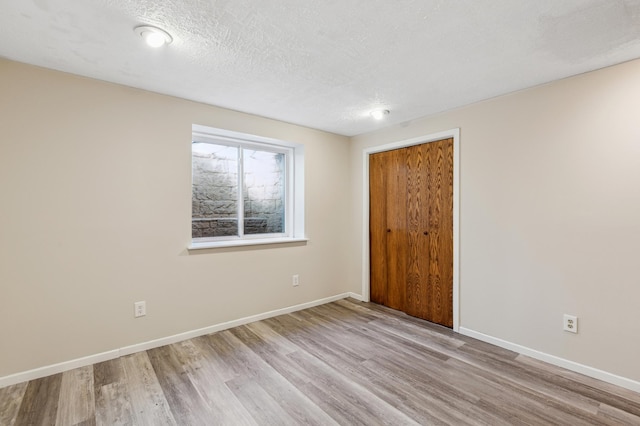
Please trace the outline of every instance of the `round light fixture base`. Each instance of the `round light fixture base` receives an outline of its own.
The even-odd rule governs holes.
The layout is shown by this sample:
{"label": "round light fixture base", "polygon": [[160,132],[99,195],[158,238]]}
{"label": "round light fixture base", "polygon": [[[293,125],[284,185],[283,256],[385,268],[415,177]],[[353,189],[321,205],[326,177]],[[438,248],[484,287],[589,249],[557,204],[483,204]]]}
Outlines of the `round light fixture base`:
{"label": "round light fixture base", "polygon": [[163,30],[159,28],[152,26],[147,25],[143,25],[134,28],[134,32],[141,36],[150,47],[157,48],[161,47],[161,46],[170,44],[173,40],[170,34]]}
{"label": "round light fixture base", "polygon": [[386,109],[377,109],[372,111],[371,110],[370,114],[374,119],[379,120],[380,120],[390,113],[390,111]]}

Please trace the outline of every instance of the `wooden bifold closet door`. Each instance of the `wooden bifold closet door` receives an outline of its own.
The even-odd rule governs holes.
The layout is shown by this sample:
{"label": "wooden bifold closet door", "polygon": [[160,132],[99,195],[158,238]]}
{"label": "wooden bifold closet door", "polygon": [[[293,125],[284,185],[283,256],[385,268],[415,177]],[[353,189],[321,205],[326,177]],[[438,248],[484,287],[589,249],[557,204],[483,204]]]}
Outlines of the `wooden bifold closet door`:
{"label": "wooden bifold closet door", "polygon": [[448,327],[453,327],[453,139],[447,139],[370,155],[370,296],[372,301]]}

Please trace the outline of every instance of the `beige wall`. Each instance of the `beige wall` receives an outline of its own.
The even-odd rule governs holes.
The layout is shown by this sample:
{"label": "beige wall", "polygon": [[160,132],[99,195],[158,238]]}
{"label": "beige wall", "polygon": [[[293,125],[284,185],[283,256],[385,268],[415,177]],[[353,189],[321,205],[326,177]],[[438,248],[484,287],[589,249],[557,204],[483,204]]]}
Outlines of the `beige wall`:
{"label": "beige wall", "polygon": [[[462,327],[635,380],[640,380],[640,271],[637,257],[640,253],[640,61],[635,61],[394,127],[353,138],[351,149],[352,218],[355,223],[362,223],[362,150],[366,148],[459,127],[461,131],[460,306]],[[360,291],[361,276],[362,229],[357,225],[351,253],[350,290]],[[562,331],[563,312],[579,316],[579,334],[573,335]]]}
{"label": "beige wall", "polygon": [[[342,293],[346,290],[348,224],[344,217],[344,207],[348,202],[348,139],[276,121],[7,61],[0,62],[0,377],[117,348]],[[192,123],[302,143],[306,154],[306,222],[309,245],[189,252],[191,201],[190,140]],[[133,319],[133,301],[147,300],[147,317]],[[300,274],[300,287],[292,288],[291,274]]]}

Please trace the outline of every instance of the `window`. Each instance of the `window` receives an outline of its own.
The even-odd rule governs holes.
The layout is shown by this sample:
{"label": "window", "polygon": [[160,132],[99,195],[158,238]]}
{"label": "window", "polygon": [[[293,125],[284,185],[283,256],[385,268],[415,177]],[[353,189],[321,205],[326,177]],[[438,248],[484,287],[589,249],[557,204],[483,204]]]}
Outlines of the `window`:
{"label": "window", "polygon": [[302,147],[294,144],[255,136],[194,125],[192,136],[192,248],[202,248],[232,245],[259,244],[303,240],[302,219],[301,170],[303,166]]}

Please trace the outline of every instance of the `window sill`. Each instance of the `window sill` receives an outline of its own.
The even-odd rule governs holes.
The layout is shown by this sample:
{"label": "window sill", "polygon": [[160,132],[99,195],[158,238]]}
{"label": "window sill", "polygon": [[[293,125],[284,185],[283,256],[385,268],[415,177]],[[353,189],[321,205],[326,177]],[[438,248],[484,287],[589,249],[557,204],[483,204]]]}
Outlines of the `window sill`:
{"label": "window sill", "polygon": [[266,238],[264,239],[232,240],[224,241],[193,242],[188,246],[188,250],[213,249],[219,248],[252,246],[294,243],[305,243],[309,240],[306,238]]}

